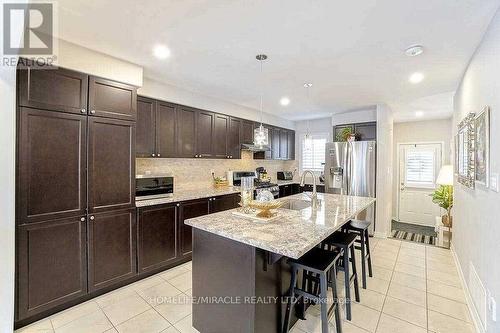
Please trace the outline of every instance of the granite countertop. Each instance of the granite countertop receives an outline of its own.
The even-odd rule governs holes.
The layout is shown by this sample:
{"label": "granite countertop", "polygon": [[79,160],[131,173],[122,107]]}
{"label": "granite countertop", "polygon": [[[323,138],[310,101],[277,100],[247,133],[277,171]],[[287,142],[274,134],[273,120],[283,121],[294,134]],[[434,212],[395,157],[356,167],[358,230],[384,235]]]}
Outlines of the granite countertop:
{"label": "granite countertop", "polygon": [[[195,228],[202,230],[265,250],[295,259],[300,257],[338,229],[350,219],[374,203],[374,198],[318,193],[321,204],[319,208],[313,212],[311,207],[307,207],[301,210],[278,209],[280,217],[271,221],[263,222],[233,214],[231,210],[186,220],[185,223]],[[294,202],[304,204],[298,200],[310,201],[310,197],[305,192],[283,198],[278,200]]]}
{"label": "granite countertop", "polygon": [[141,207],[157,205],[192,200],[224,195],[236,193],[240,193],[240,188],[230,186],[226,187],[216,188],[213,186],[199,186],[199,187],[179,189],[175,189],[173,195],[169,197],[162,197],[159,194],[158,198],[154,198],[142,200],[136,200],[136,207]]}

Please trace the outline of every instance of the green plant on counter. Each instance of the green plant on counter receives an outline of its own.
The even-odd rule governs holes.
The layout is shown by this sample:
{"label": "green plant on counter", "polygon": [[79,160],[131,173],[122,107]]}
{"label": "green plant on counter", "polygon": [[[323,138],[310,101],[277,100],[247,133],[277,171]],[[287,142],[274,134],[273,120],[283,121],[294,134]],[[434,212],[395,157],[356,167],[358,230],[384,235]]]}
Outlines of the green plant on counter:
{"label": "green plant on counter", "polygon": [[338,133],[336,137],[337,141],[342,142],[347,142],[349,138],[353,135],[355,136],[356,135],[350,127],[347,127],[343,129]]}
{"label": "green plant on counter", "polygon": [[447,211],[447,223],[451,225],[451,210],[453,206],[453,186],[449,185],[441,185],[431,194],[433,203],[437,204],[440,207]]}

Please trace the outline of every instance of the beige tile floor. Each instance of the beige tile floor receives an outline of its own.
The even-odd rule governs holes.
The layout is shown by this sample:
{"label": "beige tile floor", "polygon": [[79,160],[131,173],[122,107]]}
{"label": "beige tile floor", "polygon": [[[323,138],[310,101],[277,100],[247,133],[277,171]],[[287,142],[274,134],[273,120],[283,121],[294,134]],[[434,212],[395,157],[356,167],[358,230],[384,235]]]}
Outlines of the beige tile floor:
{"label": "beige tile floor", "polygon": [[[474,332],[473,326],[455,265],[449,250],[390,239],[372,239],[371,244],[373,254],[374,278],[369,278],[367,289],[361,291],[361,303],[353,303],[353,316],[352,321],[343,320],[343,333],[365,333],[369,332],[382,333],[447,333]],[[188,301],[191,294],[191,262],[127,286],[66,310],[15,332],[95,332],[153,332],[174,333],[197,332],[191,325],[191,306]],[[298,322],[291,332],[298,333],[312,333],[321,332],[319,307],[310,307],[306,315],[307,320]],[[330,323],[330,331],[335,332],[334,325]]]}

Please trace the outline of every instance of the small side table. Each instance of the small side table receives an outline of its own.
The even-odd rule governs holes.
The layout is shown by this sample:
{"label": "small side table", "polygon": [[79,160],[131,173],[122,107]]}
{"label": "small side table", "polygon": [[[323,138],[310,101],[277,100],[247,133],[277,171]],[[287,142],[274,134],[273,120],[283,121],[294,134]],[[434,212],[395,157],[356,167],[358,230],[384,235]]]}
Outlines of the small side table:
{"label": "small side table", "polygon": [[447,248],[450,248],[451,244],[451,227],[447,227],[443,225],[442,221],[441,216],[437,216],[439,217],[435,217],[435,231],[437,234],[437,238],[436,245],[441,247],[445,247],[445,231],[448,233]]}

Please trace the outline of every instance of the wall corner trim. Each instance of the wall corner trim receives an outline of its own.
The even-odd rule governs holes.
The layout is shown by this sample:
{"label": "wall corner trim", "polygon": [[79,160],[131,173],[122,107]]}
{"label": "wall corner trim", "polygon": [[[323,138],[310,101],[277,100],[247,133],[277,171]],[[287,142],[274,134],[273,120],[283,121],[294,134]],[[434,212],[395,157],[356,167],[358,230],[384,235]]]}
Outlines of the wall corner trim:
{"label": "wall corner trim", "polygon": [[466,282],[464,274],[459,260],[456,252],[454,246],[453,241],[450,248],[455,263],[458,270],[459,275],[461,283],[466,299],[467,306],[474,325],[475,329],[477,333],[486,333],[486,331],[482,326],[479,314],[473,304],[472,297],[470,291]]}

